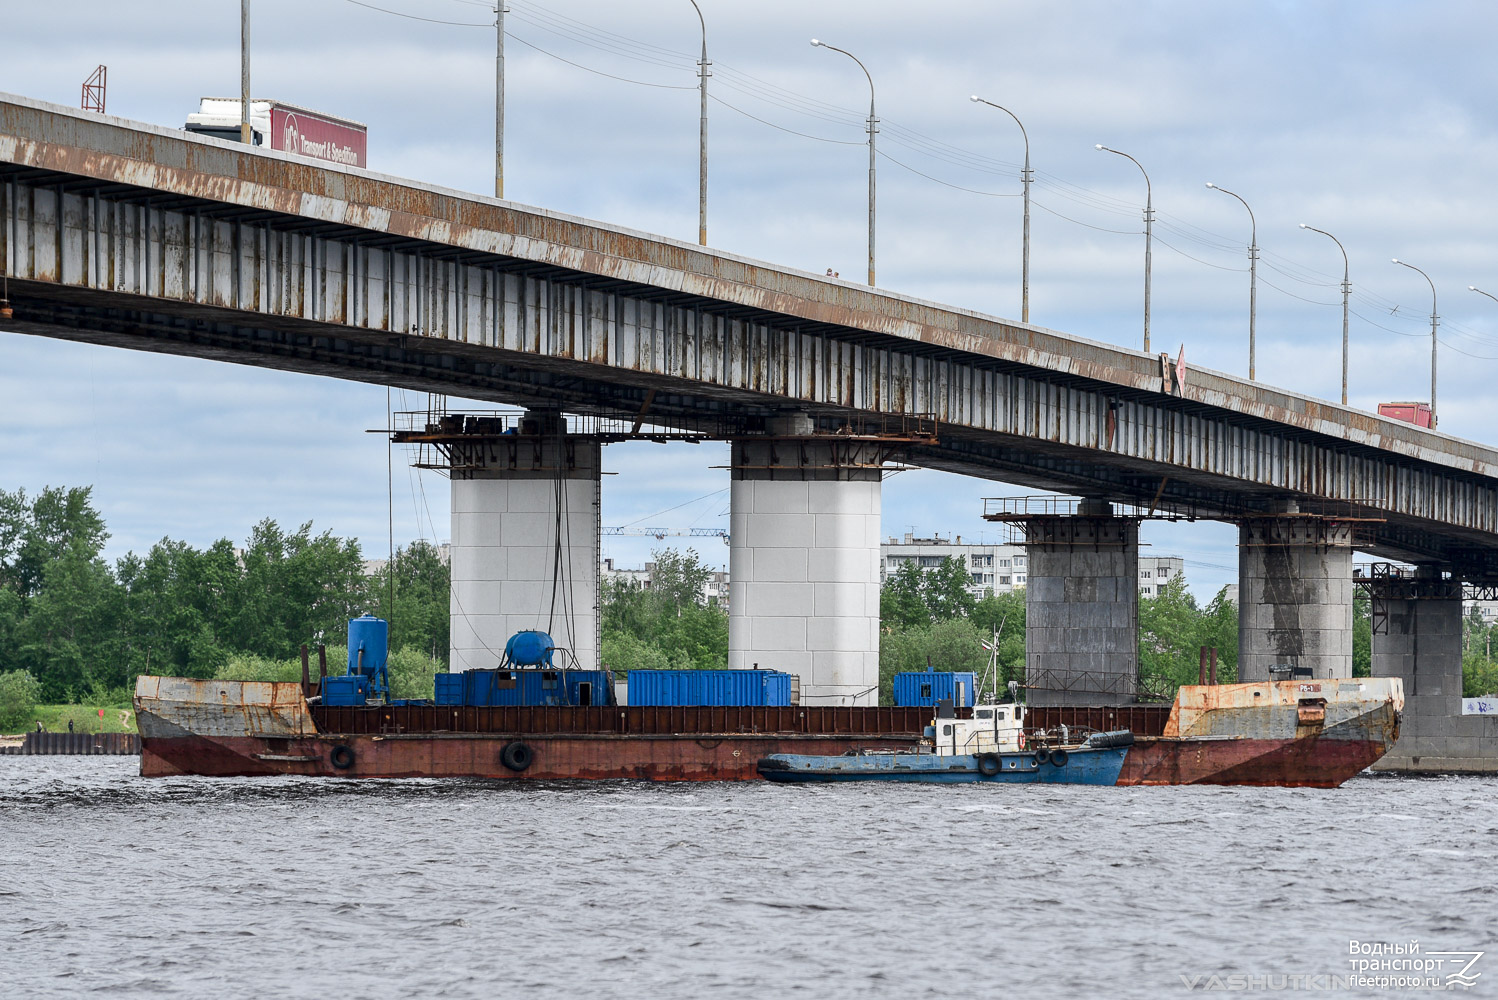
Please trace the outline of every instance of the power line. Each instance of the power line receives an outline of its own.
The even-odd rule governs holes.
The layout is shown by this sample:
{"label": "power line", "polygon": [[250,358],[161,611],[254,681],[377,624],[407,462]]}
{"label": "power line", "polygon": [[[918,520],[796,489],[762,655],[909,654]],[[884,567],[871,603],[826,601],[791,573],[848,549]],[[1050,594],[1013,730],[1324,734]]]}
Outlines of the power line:
{"label": "power line", "polygon": [[660,89],[695,90],[693,86],[663,84],[637,80],[616,75],[578,63],[544,49],[507,31],[505,36],[542,54],[566,64],[593,74],[632,84]]}
{"label": "power line", "polygon": [[1019,193],[1004,193],[990,192],[964,187],[938,178],[918,170],[890,156],[882,150],[878,150],[877,155],[917,175],[941,185],[958,190],[987,197],[1008,198],[1020,197]]}
{"label": "power line", "polygon": [[348,3],[396,16],[424,22],[455,26],[480,27],[494,27],[492,23],[487,24],[470,22],[460,22],[444,20],[414,15],[378,6],[359,0],[347,0]]}
{"label": "power line", "polygon": [[849,145],[864,145],[863,142],[848,140],[837,140],[801,132],[781,126],[752,114],[726,102],[714,95],[709,94],[709,99],[718,104],[748,118],[777,130],[801,137],[827,143]]}

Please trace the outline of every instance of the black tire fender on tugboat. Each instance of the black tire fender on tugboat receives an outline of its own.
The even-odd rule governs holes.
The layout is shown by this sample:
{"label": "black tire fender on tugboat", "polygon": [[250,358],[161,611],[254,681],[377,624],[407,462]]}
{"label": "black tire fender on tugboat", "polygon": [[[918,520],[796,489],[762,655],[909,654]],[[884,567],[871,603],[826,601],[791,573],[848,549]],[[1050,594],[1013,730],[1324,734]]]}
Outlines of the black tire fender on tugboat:
{"label": "black tire fender on tugboat", "polygon": [[330,761],[333,767],[339,770],[346,770],[353,766],[356,756],[352,748],[345,744],[339,744],[334,747],[330,754]]}
{"label": "black tire fender on tugboat", "polygon": [[1040,766],[1048,762],[1050,758],[1050,753],[1046,747],[1042,746],[1036,749],[1033,754],[1033,759],[1036,766]]}
{"label": "black tire fender on tugboat", "polygon": [[999,773],[1002,768],[1002,761],[998,754],[989,752],[978,755],[977,760],[977,769],[983,776],[993,776]]}
{"label": "black tire fender on tugboat", "polygon": [[1050,751],[1050,762],[1053,766],[1060,767],[1065,766],[1069,758],[1069,753],[1064,749],[1058,748]]}
{"label": "black tire fender on tugboat", "polygon": [[532,764],[535,754],[534,750],[523,742],[515,741],[506,745],[501,752],[501,763],[508,769],[517,773],[525,771]]}

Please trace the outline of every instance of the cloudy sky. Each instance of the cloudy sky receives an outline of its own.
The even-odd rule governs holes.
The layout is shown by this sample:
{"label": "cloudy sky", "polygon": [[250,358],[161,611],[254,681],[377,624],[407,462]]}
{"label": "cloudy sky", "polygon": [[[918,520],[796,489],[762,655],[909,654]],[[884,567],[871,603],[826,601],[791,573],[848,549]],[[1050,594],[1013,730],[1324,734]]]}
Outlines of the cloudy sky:
{"label": "cloudy sky", "polygon": [[[1297,228],[1302,221],[1335,234],[1348,249],[1353,287],[1351,404],[1428,397],[1430,286],[1393,256],[1425,269],[1439,293],[1441,430],[1491,444],[1498,357],[1498,304],[1467,289],[1498,291],[1495,189],[1498,7],[1484,2],[1361,0],[1215,2],[815,2],[701,0],[712,58],[710,244],[782,265],[861,278],[864,258],[867,82],[845,56],[807,45],[813,36],[857,54],[875,79],[879,112],[879,281],[885,288],[1013,319],[1019,317],[1021,133],[1005,114],[967,101],[974,92],[1013,110],[1027,126],[1034,168],[1031,321],[1054,329],[1137,349],[1142,326],[1143,178],[1129,161],[1094,149],[1098,142],[1133,154],[1150,173],[1156,209],[1152,346],[1225,373],[1247,374],[1249,213],[1206,183],[1242,194],[1256,214],[1260,247],[1257,368],[1261,381],[1333,400],[1340,394],[1340,254],[1329,239]],[[372,556],[387,545],[386,447],[366,430],[385,425],[386,391],[373,386],[0,333],[0,487],[92,484],[118,555],[169,535],[199,545],[244,536],[261,517],[359,537]],[[687,240],[696,239],[698,22],[688,1],[511,0],[507,24],[506,194],[515,201]],[[254,92],[368,122],[371,169],[481,193],[492,192],[494,32],[489,4],[465,0],[254,0]],[[179,126],[201,96],[238,93],[238,3],[58,1],[9,9],[0,90],[76,106],[81,82],[99,62],[109,65],[109,113]],[[639,445],[607,449],[603,517],[608,525],[726,528],[726,449]],[[885,483],[885,533],[998,538],[980,519],[981,499],[1023,490],[931,472],[903,472]],[[1151,553],[1185,555],[1188,581],[1203,599],[1236,576],[1236,530],[1222,525],[1147,525]],[[447,482],[393,458],[395,541],[447,537]],[[642,564],[655,539],[606,539],[605,556]],[[394,409],[423,408],[425,396],[395,392]],[[726,564],[726,545],[698,542],[706,558]]]}

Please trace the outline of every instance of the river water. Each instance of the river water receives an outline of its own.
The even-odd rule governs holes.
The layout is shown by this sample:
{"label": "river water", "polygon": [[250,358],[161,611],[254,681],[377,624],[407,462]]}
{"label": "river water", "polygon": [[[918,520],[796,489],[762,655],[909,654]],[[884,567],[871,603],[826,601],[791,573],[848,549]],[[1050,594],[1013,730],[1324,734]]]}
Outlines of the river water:
{"label": "river water", "polygon": [[1350,941],[1419,945],[1422,953],[1488,951],[1473,967],[1477,995],[1498,995],[1498,779],[1357,777],[1339,790],[1294,789],[692,784],[138,778],[136,758],[0,757],[0,996],[11,997],[605,997],[1157,997],[1233,988],[1408,996],[1403,986],[1337,982],[1352,971]]}

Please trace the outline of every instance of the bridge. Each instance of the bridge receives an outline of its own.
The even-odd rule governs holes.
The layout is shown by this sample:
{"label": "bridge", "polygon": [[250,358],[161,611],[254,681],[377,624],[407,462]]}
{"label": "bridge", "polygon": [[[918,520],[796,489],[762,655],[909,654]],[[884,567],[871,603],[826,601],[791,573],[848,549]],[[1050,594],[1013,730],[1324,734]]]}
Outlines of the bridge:
{"label": "bridge", "polygon": [[[1242,532],[1240,668],[1247,680],[1285,662],[1326,678],[1351,674],[1351,548],[1420,565],[1424,581],[1498,582],[1498,449],[1207,370],[1176,372],[1161,357],[543,210],[0,94],[0,249],[15,332],[221,360],[523,405],[530,413],[513,426],[420,427],[409,432],[479,462],[453,468],[454,664],[478,665],[518,622],[558,616],[576,624],[568,642],[584,661],[596,657],[598,436],[575,432],[562,412],[732,441],[731,666],[780,666],[804,674],[805,689],[832,700],[866,701],[877,674],[879,469],[893,460],[1086,498],[1078,508],[1044,515],[1010,510],[1045,565],[1030,568],[1031,670],[1057,696],[1110,700],[1133,694],[1133,607],[1138,518],[1161,515],[1234,521]],[[1425,619],[1398,606],[1383,619],[1407,640]],[[1074,642],[1105,625],[1113,637],[1080,653]],[[1409,580],[1389,601],[1425,600],[1423,585]],[[1450,653],[1435,670],[1450,684]],[[1450,631],[1449,599],[1438,630]]]}

